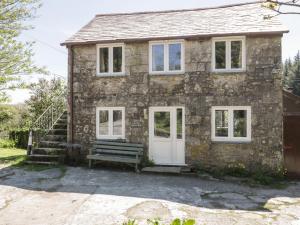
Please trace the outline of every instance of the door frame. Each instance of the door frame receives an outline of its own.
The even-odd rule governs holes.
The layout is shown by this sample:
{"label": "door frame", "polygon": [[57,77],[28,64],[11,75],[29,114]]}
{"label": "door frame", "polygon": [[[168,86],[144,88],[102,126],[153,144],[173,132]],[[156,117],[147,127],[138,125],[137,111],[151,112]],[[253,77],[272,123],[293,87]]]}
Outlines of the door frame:
{"label": "door frame", "polygon": [[[182,139],[178,139],[183,141],[183,160],[182,158],[183,163],[169,162],[171,163],[157,164],[158,165],[166,165],[183,166],[187,165],[185,161],[186,154],[185,153],[185,107],[183,106],[152,106],[150,107],[149,108],[149,115],[148,120],[149,124],[148,133],[149,150],[148,153],[149,153],[148,157],[149,159],[153,159],[153,154],[152,143],[154,136],[153,134],[154,130],[154,112],[157,111],[165,111],[170,112],[170,123],[175,122],[175,125],[173,125],[173,131],[171,130],[171,134],[175,132],[174,136],[177,136],[177,116],[176,109],[180,108],[182,111],[183,116],[182,117]],[[173,110],[175,111],[174,116],[175,114],[175,118],[171,119],[172,110]],[[177,138],[176,138],[172,140],[172,134],[170,138],[171,139],[170,141],[174,143],[175,142]],[[169,139],[165,140],[169,142]],[[172,130],[171,126],[170,124],[170,130],[171,128]]]}

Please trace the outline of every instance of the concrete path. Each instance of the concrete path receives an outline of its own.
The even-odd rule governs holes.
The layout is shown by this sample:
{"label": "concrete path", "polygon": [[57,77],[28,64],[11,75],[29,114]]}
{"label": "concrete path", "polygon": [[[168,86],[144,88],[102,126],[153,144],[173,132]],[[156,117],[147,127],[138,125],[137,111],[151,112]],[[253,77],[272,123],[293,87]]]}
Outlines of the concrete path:
{"label": "concrete path", "polygon": [[63,224],[70,225],[120,225],[129,218],[138,220],[141,224],[147,224],[146,219],[159,218],[166,223],[175,218],[194,218],[198,224],[231,224],[269,224],[300,225],[300,182],[292,184],[287,188],[282,190],[259,188],[253,188],[233,183],[215,180],[208,180],[192,177],[137,174],[132,172],[112,171],[100,169],[91,170],[83,168],[68,167],[66,172],[59,169],[52,169],[40,172],[31,172],[18,169],[4,168],[0,169],[0,174],[7,174],[0,177],[0,225],[7,225],[59,225]]}

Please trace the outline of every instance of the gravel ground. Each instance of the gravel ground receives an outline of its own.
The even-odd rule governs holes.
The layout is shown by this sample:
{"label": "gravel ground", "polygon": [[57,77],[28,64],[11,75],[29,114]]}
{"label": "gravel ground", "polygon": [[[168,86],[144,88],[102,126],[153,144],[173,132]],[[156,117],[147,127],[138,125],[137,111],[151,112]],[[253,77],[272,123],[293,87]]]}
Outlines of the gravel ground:
{"label": "gravel ground", "polygon": [[0,225],[7,225],[59,225],[63,224],[72,225],[108,225],[112,224],[118,225],[129,219],[135,219],[141,224],[147,224],[147,219],[160,218],[165,224],[176,218],[194,218],[198,224],[220,224],[224,225],[231,224],[285,224],[300,225],[300,182],[291,183],[286,189],[253,188],[240,184],[212,179],[205,179],[197,177],[177,176],[150,174],[137,174],[133,172],[115,171],[100,169],[91,170],[78,167],[67,167],[66,171],[56,168],[38,172],[27,171],[3,166],[0,170]]}

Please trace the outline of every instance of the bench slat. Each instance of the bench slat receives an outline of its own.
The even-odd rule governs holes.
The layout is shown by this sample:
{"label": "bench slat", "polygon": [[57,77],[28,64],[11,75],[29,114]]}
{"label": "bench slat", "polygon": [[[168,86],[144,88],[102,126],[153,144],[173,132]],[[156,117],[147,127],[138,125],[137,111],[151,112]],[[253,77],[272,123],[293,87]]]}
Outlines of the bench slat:
{"label": "bench slat", "polygon": [[114,154],[129,155],[134,155],[132,156],[141,155],[143,154],[142,152],[130,151],[126,151],[114,150],[103,148],[96,148],[98,149],[94,149],[93,152],[98,153]]}
{"label": "bench slat", "polygon": [[93,148],[96,149],[101,148],[105,149],[120,150],[127,151],[138,152],[143,151],[143,148],[132,147],[122,146],[118,146],[104,145],[100,145],[96,144],[98,145],[93,145]]}
{"label": "bench slat", "polygon": [[88,159],[98,160],[107,161],[121,162],[128,163],[140,163],[140,159],[131,158],[129,157],[116,156],[112,156],[96,154],[94,155],[88,155],[87,158]]}
{"label": "bench slat", "polygon": [[137,147],[142,148],[144,147],[143,144],[136,143],[120,142],[114,142],[106,141],[98,140],[93,143],[99,145],[104,145],[119,146],[133,147]]}
{"label": "bench slat", "polygon": [[115,142],[122,143],[126,143],[126,139],[98,139],[94,141],[96,142],[100,141],[109,142]]}

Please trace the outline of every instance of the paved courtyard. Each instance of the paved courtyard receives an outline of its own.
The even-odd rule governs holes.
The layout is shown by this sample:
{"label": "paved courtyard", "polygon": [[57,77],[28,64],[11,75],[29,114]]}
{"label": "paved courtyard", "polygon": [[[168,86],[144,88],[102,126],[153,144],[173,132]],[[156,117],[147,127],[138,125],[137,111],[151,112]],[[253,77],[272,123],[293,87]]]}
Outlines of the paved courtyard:
{"label": "paved courtyard", "polygon": [[100,169],[91,170],[78,167],[67,167],[66,171],[57,168],[38,172],[25,171],[21,169],[0,168],[0,225],[7,225],[56,225],[60,224],[75,225],[100,225],[121,224],[129,219],[136,219],[142,224],[147,224],[147,218],[159,218],[166,223],[175,218],[194,218],[198,224],[244,224],[286,224],[300,225],[300,182],[291,184],[285,189],[280,190],[265,188],[252,188],[244,185],[216,180],[209,180],[193,177],[141,174],[137,174],[133,172],[115,171]]}

